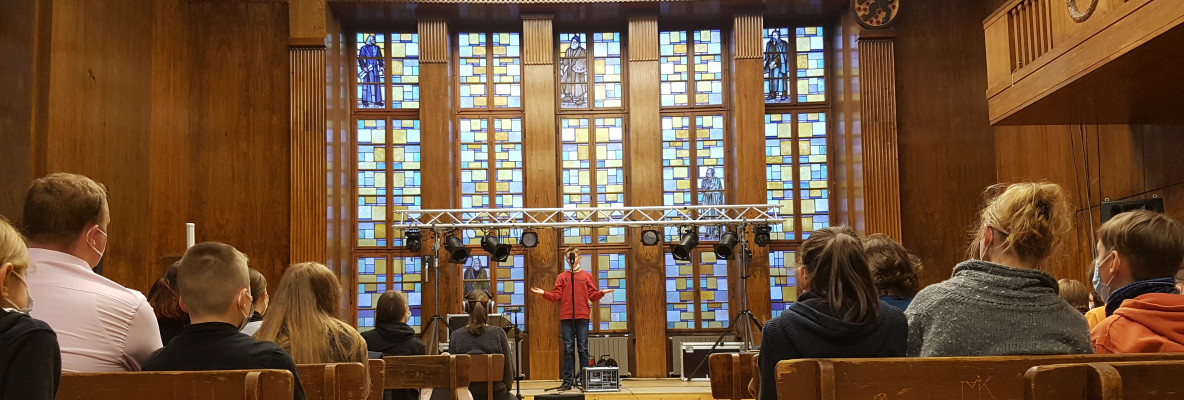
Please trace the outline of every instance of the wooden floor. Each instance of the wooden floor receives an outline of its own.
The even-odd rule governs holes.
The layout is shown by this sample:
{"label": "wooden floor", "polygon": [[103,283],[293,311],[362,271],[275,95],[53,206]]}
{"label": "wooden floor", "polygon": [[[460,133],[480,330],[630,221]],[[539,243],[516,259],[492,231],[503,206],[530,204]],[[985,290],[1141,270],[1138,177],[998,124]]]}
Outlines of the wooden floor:
{"label": "wooden floor", "polygon": [[[711,400],[710,383],[707,379],[699,379],[689,382],[685,382],[677,378],[664,378],[660,379],[652,378],[624,378],[621,383],[621,390],[617,392],[591,392],[585,393],[585,400],[624,400],[628,399],[647,400]],[[559,386],[559,381],[534,380],[532,381],[522,381],[521,392],[527,400],[533,400],[535,395],[555,392],[545,392],[545,389]],[[514,392],[513,387],[510,392]]]}

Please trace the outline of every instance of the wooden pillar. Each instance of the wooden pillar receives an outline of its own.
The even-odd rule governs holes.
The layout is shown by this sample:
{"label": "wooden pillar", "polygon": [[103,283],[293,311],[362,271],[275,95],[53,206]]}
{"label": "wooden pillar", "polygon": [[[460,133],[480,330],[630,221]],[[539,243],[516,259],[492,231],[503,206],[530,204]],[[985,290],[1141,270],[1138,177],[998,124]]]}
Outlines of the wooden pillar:
{"label": "wooden pillar", "polygon": [[326,7],[325,0],[296,0],[289,3],[289,48],[291,96],[290,131],[291,156],[290,163],[290,241],[289,262],[316,261],[326,263],[326,244],[328,239],[326,210],[328,199],[326,155],[326,69],[325,65]]}
{"label": "wooden pillar", "polygon": [[[764,125],[765,102],[763,90],[763,16],[759,13],[735,14],[733,24],[733,67],[734,123],[729,136],[732,146],[731,162],[735,167],[730,174],[731,204],[766,204],[766,162],[763,156],[765,150]],[[737,272],[747,272],[747,307],[761,322],[770,319],[770,298],[768,248],[753,245],[750,239],[750,248],[754,258],[747,266],[747,271],[739,271],[739,260],[729,262],[731,268],[729,293],[732,318],[741,310],[741,276],[737,276]],[[753,339],[759,341],[758,329],[752,329]],[[744,237],[752,239],[751,226]]]}
{"label": "wooden pillar", "polygon": [[[629,147],[628,201],[631,206],[647,206],[662,205],[661,126],[659,112],[660,97],[659,86],[660,80],[658,48],[658,24],[655,16],[639,16],[629,18],[628,39]],[[627,300],[630,306],[629,328],[635,335],[633,356],[636,377],[649,378],[666,377],[666,339],[664,254],[661,246],[633,246],[627,276],[630,287]],[[630,228],[627,243],[639,243],[639,229]]]}
{"label": "wooden pillar", "polygon": [[867,233],[884,233],[898,241],[902,240],[901,223],[900,190],[896,109],[894,46],[894,30],[863,30],[858,41],[860,71],[862,78],[860,85],[860,99],[862,119],[863,151],[863,172],[865,188]]}
{"label": "wooden pillar", "polygon": [[[423,178],[422,185],[422,208],[427,209],[450,209],[454,203],[456,191],[453,157],[453,136],[452,123],[454,115],[452,96],[451,71],[449,61],[450,45],[447,22],[443,18],[430,17],[419,19],[418,32],[420,40],[420,88],[430,88],[421,92],[420,113],[422,164]],[[439,265],[439,282],[434,282],[436,270],[424,264],[424,274],[422,314],[424,323],[428,323],[431,316],[460,312],[461,308],[455,296],[459,277],[458,268],[455,264],[447,264],[442,259]],[[429,253],[437,238],[425,235],[423,242],[425,254]],[[439,323],[439,338],[446,338],[448,334],[446,327]],[[434,303],[437,284],[440,293],[439,304]],[[428,354],[434,354],[433,343],[428,343]]]}
{"label": "wooden pillar", "polygon": [[[527,163],[525,206],[529,208],[551,208],[560,207],[558,193],[556,115],[556,74],[553,66],[555,54],[552,15],[528,15],[523,17],[523,64],[524,72],[523,97],[525,101],[524,159],[535,161]],[[530,379],[558,379],[562,350],[560,340],[557,304],[546,301],[539,295],[528,293],[526,299],[527,311],[527,329],[531,332],[528,342]],[[552,288],[558,273],[563,267],[558,257],[559,230],[544,229],[539,231],[539,246],[526,252],[527,287]]]}

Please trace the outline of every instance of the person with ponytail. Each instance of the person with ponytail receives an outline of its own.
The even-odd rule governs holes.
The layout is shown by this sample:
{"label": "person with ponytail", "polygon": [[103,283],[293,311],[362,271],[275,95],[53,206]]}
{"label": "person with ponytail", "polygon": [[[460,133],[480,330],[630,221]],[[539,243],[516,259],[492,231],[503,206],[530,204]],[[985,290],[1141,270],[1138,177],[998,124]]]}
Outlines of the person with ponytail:
{"label": "person with ponytail", "polygon": [[919,292],[906,311],[909,324],[909,356],[971,356],[1071,354],[1092,353],[1087,322],[1078,311],[1058,295],[1059,286],[1056,279],[1042,271],[1072,229],[1070,208],[1063,189],[1057,184],[1025,182],[1009,185],[996,185],[988,188],[978,222],[970,232],[974,238],[967,253],[974,258],[956,265],[949,280],[928,286]]}
{"label": "person with ponytail", "polygon": [[908,330],[906,319],[901,310],[881,301],[865,258],[864,245],[850,228],[844,226],[824,228],[813,232],[802,244],[798,252],[801,264],[796,270],[798,286],[802,291],[795,302],[779,316],[769,321],[763,329],[759,361],[760,391],[760,400],[774,400],[779,398],[776,388],[775,367],[779,361],[800,358],[897,357],[905,355]]}
{"label": "person with ponytail", "polygon": [[[476,289],[469,292],[465,297],[466,305],[469,315],[468,325],[451,333],[449,344],[449,352],[453,354],[505,354],[503,380],[493,384],[493,398],[500,400],[516,400],[515,396],[508,391],[516,375],[513,364],[505,331],[496,327],[491,327],[487,324],[492,305],[492,300],[488,291],[481,289]],[[489,398],[486,382],[474,382],[469,386],[474,399],[482,399]]]}

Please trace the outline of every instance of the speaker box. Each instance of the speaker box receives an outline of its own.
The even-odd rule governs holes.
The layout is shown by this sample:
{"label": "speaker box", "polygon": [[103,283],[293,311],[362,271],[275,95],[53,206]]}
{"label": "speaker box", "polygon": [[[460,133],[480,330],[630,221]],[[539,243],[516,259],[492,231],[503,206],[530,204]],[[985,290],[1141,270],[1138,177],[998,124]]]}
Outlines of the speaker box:
{"label": "speaker box", "polygon": [[1141,209],[1144,209],[1160,213],[1164,213],[1165,209],[1162,197],[1146,199],[1119,201],[1103,202],[1100,207],[1101,215],[1101,222],[1105,223],[1115,216],[1124,212]]}

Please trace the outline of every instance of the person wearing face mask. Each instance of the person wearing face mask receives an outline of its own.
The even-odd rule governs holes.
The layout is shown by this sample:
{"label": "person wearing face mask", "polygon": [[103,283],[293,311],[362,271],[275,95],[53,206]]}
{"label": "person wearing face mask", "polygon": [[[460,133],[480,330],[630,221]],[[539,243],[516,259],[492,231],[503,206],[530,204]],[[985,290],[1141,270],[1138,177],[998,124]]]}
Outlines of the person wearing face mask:
{"label": "person wearing face mask", "polygon": [[66,372],[112,372],[140,370],[144,360],[162,345],[155,312],[142,293],[124,287],[93,272],[92,268],[99,263],[109,246],[108,228],[111,222],[107,188],[84,176],[66,173],[56,173],[35,180],[26,194],[23,211],[23,226],[29,240],[30,271],[27,277],[30,290],[38,295],[40,301],[37,316],[57,332],[61,352],[62,370]]}
{"label": "person wearing face mask", "polygon": [[1097,353],[1129,353],[1184,352],[1184,332],[1179,327],[1184,326],[1184,298],[1177,290],[1174,277],[1184,259],[1184,225],[1165,215],[1145,210],[1136,210],[1119,214],[1102,225],[1098,232],[1097,257],[1093,265],[1094,273],[1093,285],[1100,296],[1107,297],[1106,318],[1091,330],[1091,341]]}
{"label": "person wearing face mask", "polygon": [[919,292],[905,311],[909,327],[908,356],[965,356],[1075,354],[1092,352],[1087,323],[1080,313],[1059,296],[1057,280],[1042,269],[1071,231],[1071,211],[1062,188],[1057,184],[1024,182],[1005,186],[994,186],[987,191],[988,199],[972,232],[975,238],[967,253],[976,258],[957,264],[949,280],[928,286]]}
{"label": "person wearing face mask", "polygon": [[188,249],[181,259],[177,280],[180,307],[189,314],[191,323],[166,346],[153,354],[144,364],[144,371],[189,371],[255,369],[282,369],[290,371],[293,377],[294,400],[304,400],[305,396],[293,358],[284,349],[272,342],[257,340],[239,332],[251,316],[252,308],[246,255],[229,245],[215,242],[202,242]]}
{"label": "person wearing face mask", "polygon": [[29,257],[23,238],[7,220],[0,216],[0,304],[0,358],[0,399],[51,400],[55,397],[60,379],[61,365],[60,351],[55,333],[47,324],[31,317],[33,300],[24,277],[28,273]]}
{"label": "person wearing face mask", "polygon": [[250,287],[253,304],[252,306],[253,312],[246,325],[242,328],[241,332],[248,335],[254,335],[262,324],[264,314],[265,314],[270,303],[270,299],[267,290],[267,279],[257,270],[250,267]]}

